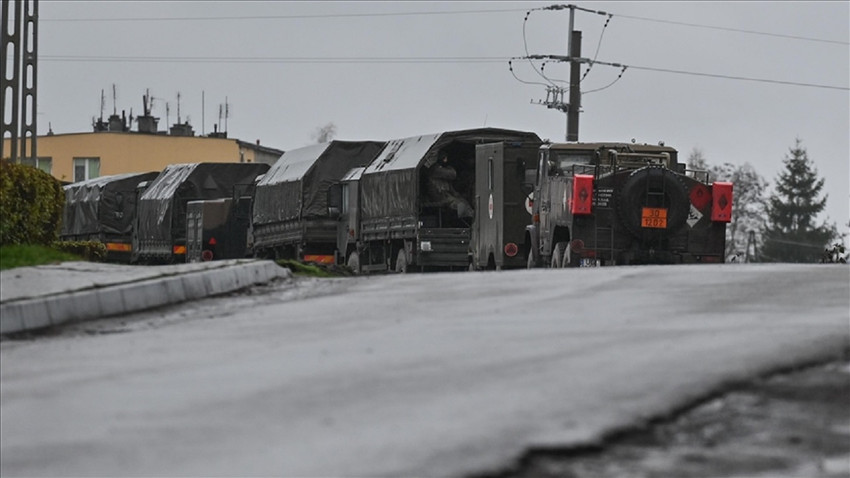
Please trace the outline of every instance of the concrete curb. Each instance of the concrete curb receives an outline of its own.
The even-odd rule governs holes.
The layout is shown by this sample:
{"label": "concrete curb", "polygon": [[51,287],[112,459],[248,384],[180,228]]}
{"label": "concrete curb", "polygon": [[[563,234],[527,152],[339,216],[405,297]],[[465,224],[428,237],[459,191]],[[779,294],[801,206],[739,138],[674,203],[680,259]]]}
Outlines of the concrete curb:
{"label": "concrete curb", "polygon": [[0,305],[0,335],[33,330],[75,322],[115,316],[232,292],[276,279],[291,277],[291,271],[270,261],[260,261],[206,270],[194,271],[108,286],[58,294],[53,296],[12,301]]}

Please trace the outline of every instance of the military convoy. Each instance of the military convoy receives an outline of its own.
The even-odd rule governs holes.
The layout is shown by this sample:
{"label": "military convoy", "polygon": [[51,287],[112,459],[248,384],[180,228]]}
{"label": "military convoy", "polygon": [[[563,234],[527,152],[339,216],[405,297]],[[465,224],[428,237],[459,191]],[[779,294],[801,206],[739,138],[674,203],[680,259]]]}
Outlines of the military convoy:
{"label": "military convoy", "polygon": [[[671,147],[620,143],[549,143],[530,132],[482,127],[386,141],[333,141],[286,152],[274,165],[193,163],[170,166],[156,177],[137,182],[133,198],[136,204],[128,253],[116,260],[143,263],[196,261],[246,257],[283,258],[348,266],[356,273],[592,266],[661,263],[724,262],[726,224],[731,220],[732,184],[710,181],[705,171],[687,171]],[[71,200],[65,204],[67,218],[77,203]],[[81,187],[73,184],[66,187],[66,196]]]}

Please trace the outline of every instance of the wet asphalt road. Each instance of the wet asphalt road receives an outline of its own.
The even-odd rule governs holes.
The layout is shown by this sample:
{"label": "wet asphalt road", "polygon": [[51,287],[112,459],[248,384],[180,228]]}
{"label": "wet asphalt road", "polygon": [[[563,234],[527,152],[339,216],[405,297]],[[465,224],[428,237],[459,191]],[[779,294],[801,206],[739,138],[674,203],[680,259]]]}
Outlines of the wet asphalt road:
{"label": "wet asphalt road", "polygon": [[845,478],[850,476],[850,361],[840,361],[762,378],[678,412],[667,418],[656,420],[645,429],[627,430],[607,438],[601,446],[577,449],[530,450],[510,468],[474,476],[476,478],[657,478],[666,477],[689,478],[724,477],[805,478]]}

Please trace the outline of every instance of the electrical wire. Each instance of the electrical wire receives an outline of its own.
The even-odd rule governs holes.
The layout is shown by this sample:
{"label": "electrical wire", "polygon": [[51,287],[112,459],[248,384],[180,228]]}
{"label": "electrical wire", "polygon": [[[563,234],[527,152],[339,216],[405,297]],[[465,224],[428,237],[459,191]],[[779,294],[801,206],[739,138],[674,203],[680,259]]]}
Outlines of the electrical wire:
{"label": "electrical wire", "polygon": [[623,75],[628,68],[628,66],[623,66],[617,78],[607,85],[603,87],[587,91],[582,92],[582,95],[586,95],[592,93],[604,90],[612,86],[621,79]]}
{"label": "electrical wire", "polygon": [[512,62],[512,60],[508,60],[509,70],[516,80],[524,84],[535,85],[549,87],[549,85],[541,82],[533,82],[520,79],[516,74],[513,69]]}
{"label": "electrical wire", "polygon": [[[475,63],[479,64],[494,63],[504,63],[505,61],[535,59],[564,62],[572,61],[570,57],[553,55],[529,55],[525,57],[410,57],[171,57],[157,56],[143,57],[64,55],[39,55],[39,61],[50,62],[123,62],[152,63],[252,63],[285,64],[299,63],[308,64],[414,64],[421,63],[428,64]],[[621,68],[625,67],[638,70],[736,80],[848,91],[850,87],[777,80],[729,75],[687,71],[664,68],[648,67],[598,61],[593,62],[597,64]],[[579,58],[582,63],[589,63],[589,59]],[[539,83],[532,83],[547,86],[558,86]]]}
{"label": "electrical wire", "polygon": [[[169,21],[227,21],[250,20],[290,20],[336,18],[382,17],[430,15],[477,14],[502,13],[509,13],[527,11],[526,9],[488,9],[484,10],[434,11],[368,13],[332,14],[241,16],[187,17],[121,17],[99,18],[39,18],[39,22],[61,23],[104,22],[146,22]],[[805,41],[826,43],[842,45],[850,45],[848,41],[826,39],[734,28],[675,21],[630,15],[615,14],[616,16],[629,19],[715,30],[782,38]],[[570,7],[567,5],[552,5],[554,6],[537,8],[532,10],[562,10]],[[576,10],[599,14],[613,15],[608,13],[575,6]]]}
{"label": "electrical wire", "polygon": [[612,15],[607,13],[608,17],[601,31],[596,50],[593,59],[590,63],[587,69],[581,78],[579,83],[583,82],[584,80],[592,69],[600,51],[603,38],[605,32],[611,20]]}
{"label": "electrical wire", "polygon": [[533,70],[547,82],[546,86],[557,87],[552,79],[548,78],[543,72],[543,66],[541,66],[539,73],[530,57],[528,49],[527,34],[526,26],[531,13],[536,10],[541,10],[540,8],[527,11],[523,21],[522,29],[524,49],[529,63]]}
{"label": "electrical wire", "polygon": [[[621,68],[624,67],[641,70],[706,77],[758,82],[827,89],[850,91],[850,87],[819,84],[757,78],[729,75],[685,71],[663,68],[647,67],[599,61],[595,61],[596,64]],[[554,61],[567,62],[575,61],[570,56],[554,55],[532,55],[532,59],[546,59]],[[585,58],[574,59],[582,63],[587,63],[591,61]]]}
{"label": "electrical wire", "polygon": [[327,14],[283,15],[241,16],[182,17],[123,17],[101,18],[40,18],[38,22],[145,22],[168,21],[225,21],[248,20],[291,20],[337,18],[380,17],[403,16],[434,15],[470,14],[491,13],[513,13],[523,11],[527,9],[490,9],[488,10],[427,11],[371,13]]}
{"label": "electrical wire", "polygon": [[843,45],[850,45],[850,42],[792,35],[774,33],[741,29],[691,23],[636,16],[617,14],[616,16],[624,18],[638,20],[700,28],[731,32],[750,34],[782,38],[805,41],[827,43]]}
{"label": "electrical wire", "polygon": [[47,62],[127,62],[150,63],[269,63],[273,64],[298,63],[321,64],[354,63],[373,63],[377,64],[388,63],[503,63],[509,57],[201,57],[197,56],[181,57],[149,56],[128,56],[40,55],[39,60]]}
{"label": "electrical wire", "polygon": [[686,75],[707,77],[756,82],[778,84],[797,86],[850,91],[850,87],[837,86],[818,84],[797,82],[747,77],[728,75],[706,73],[690,72],[686,71],[660,68],[645,67],[630,65],[629,68],[640,70],[680,74]]}

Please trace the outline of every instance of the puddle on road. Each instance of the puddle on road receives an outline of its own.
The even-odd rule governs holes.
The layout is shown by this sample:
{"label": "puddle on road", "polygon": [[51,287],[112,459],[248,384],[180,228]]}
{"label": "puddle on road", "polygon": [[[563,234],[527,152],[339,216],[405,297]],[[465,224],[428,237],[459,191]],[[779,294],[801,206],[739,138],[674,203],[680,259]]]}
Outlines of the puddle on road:
{"label": "puddle on road", "polygon": [[656,478],[665,477],[688,478],[722,477],[739,478],[850,478],[850,363],[839,362],[763,379],[687,410],[672,419],[656,423],[644,430],[622,433],[597,449],[578,449],[527,453],[514,467],[494,473],[475,475],[475,478]]}

